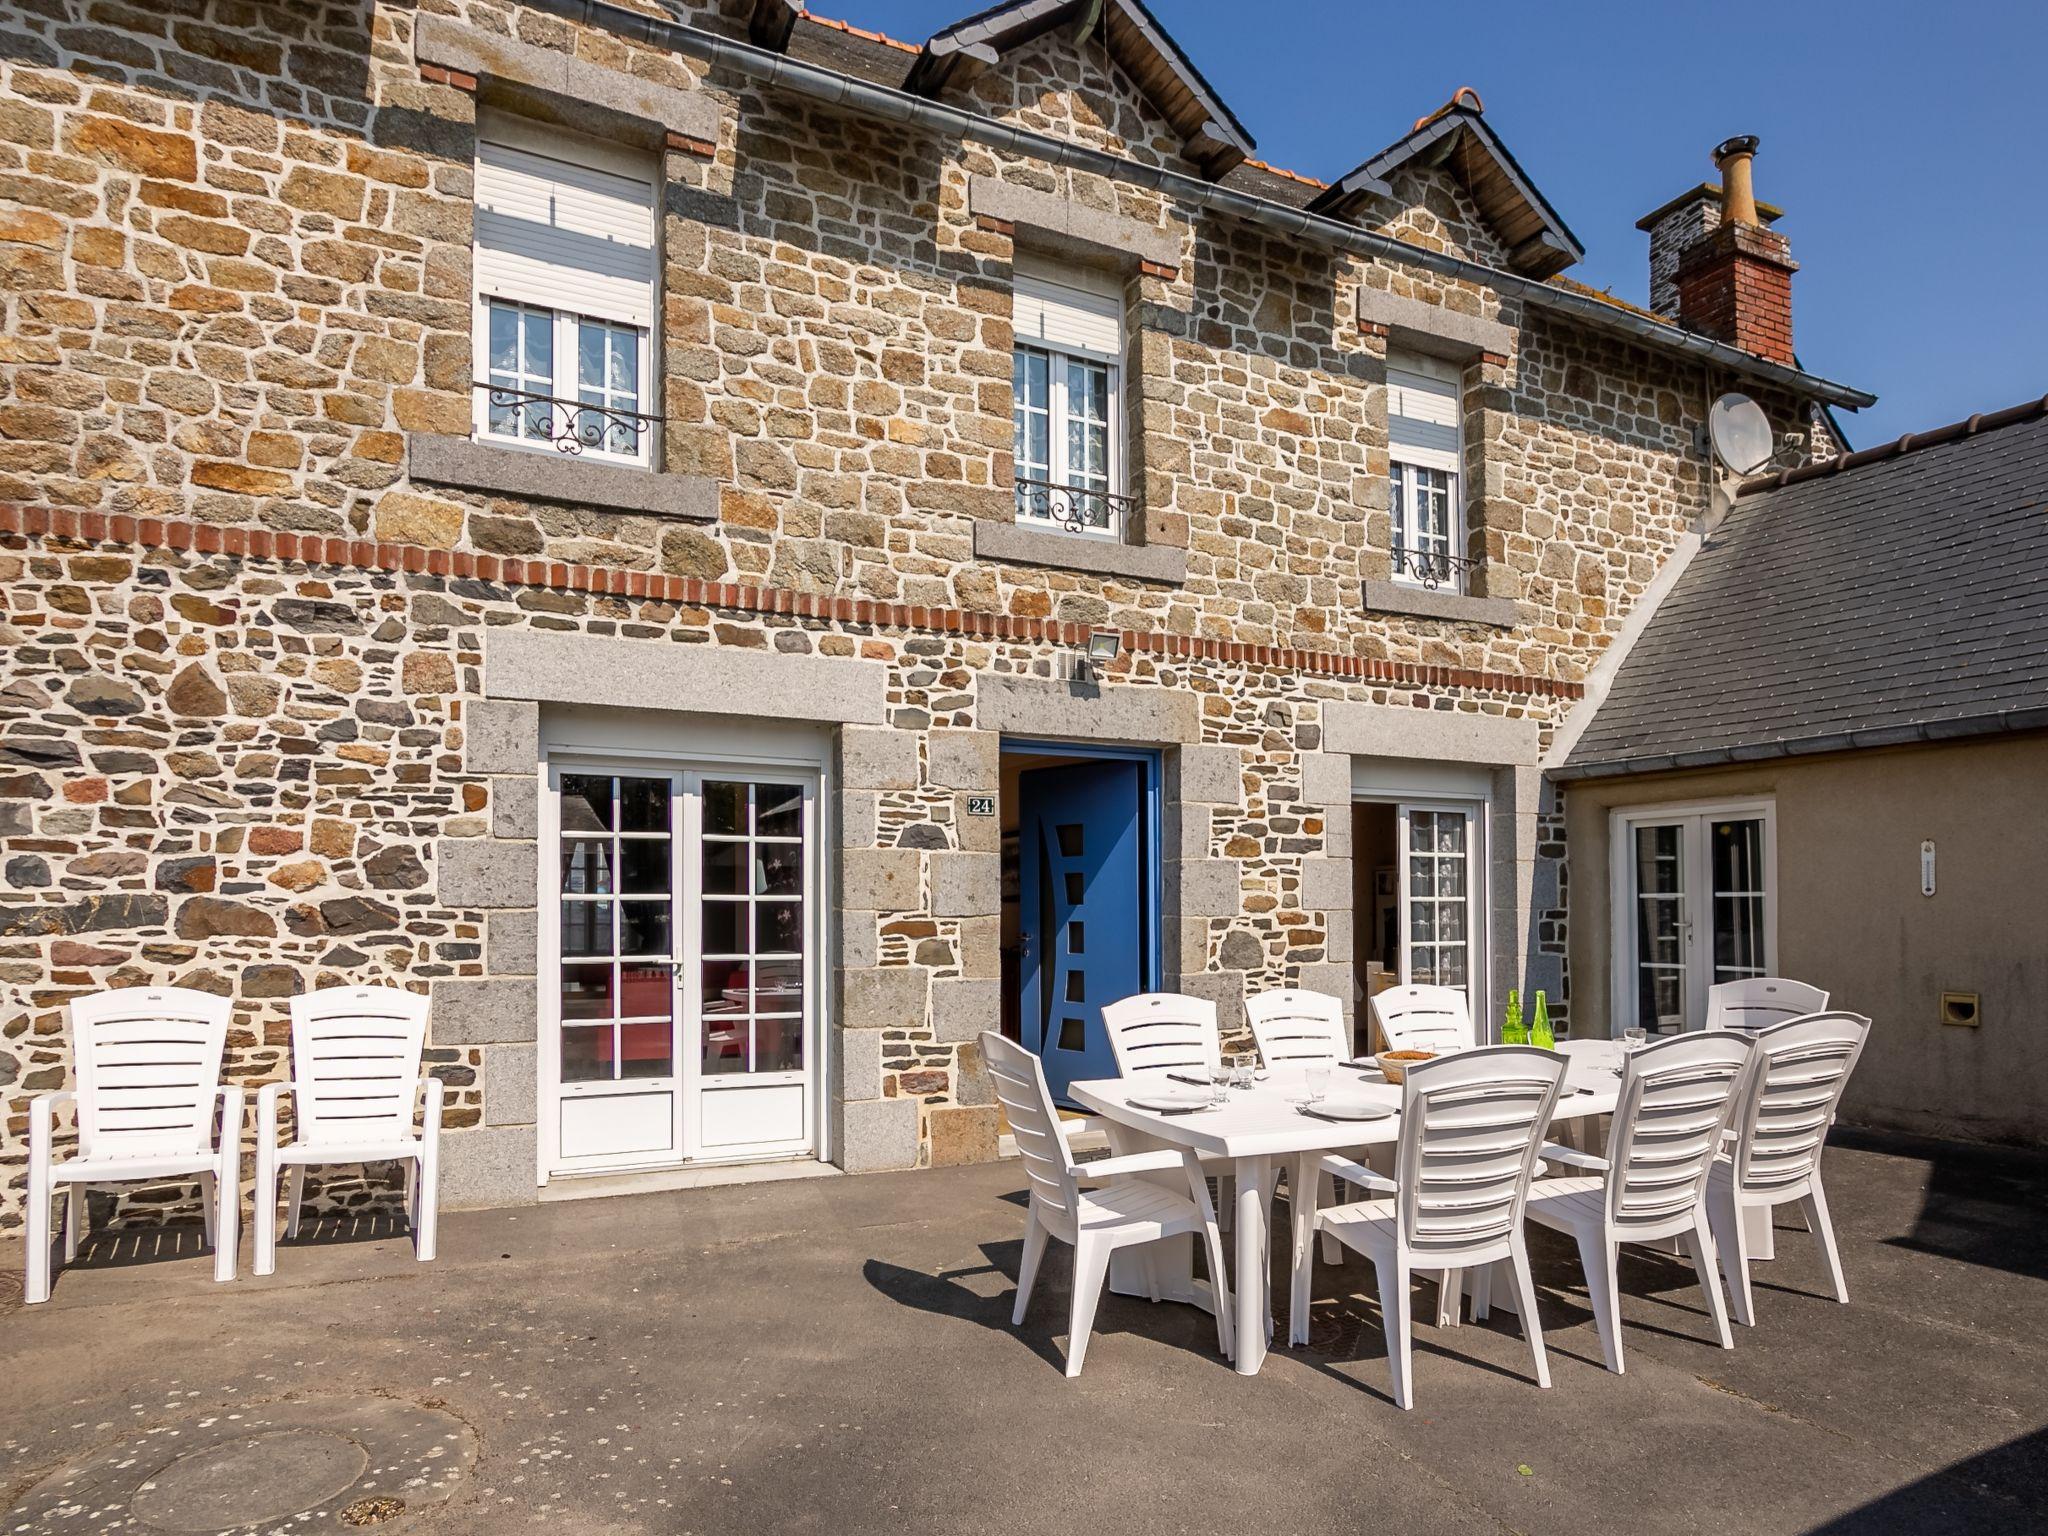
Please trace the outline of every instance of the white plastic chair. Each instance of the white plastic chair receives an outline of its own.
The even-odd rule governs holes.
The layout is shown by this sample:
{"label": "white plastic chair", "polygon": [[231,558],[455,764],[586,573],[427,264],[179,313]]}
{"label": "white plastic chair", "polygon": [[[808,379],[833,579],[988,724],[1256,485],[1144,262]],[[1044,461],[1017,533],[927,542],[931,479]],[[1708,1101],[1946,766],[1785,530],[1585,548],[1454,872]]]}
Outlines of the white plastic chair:
{"label": "white plastic chair", "polygon": [[1261,1055],[1270,1068],[1290,1065],[1333,1064],[1353,1055],[1339,997],[1299,989],[1278,989],[1247,996],[1244,1007]]}
{"label": "white plastic chair", "polygon": [[[1261,1054],[1268,1067],[1332,1066],[1353,1056],[1340,998],[1300,989],[1277,989],[1246,997],[1245,1009]],[[1338,1204],[1338,1181],[1350,1160],[1334,1157],[1324,1161],[1319,1205]],[[1323,1261],[1333,1264],[1341,1262],[1341,1248],[1333,1237],[1322,1238]]]}
{"label": "white plastic chair", "polygon": [[[1231,1301],[1215,1211],[1198,1161],[1187,1151],[1167,1149],[1075,1164],[1036,1055],[992,1032],[983,1032],[979,1044],[998,1099],[1007,1117],[1029,1181],[1030,1204],[1012,1323],[1023,1323],[1048,1239],[1056,1236],[1074,1247],[1074,1274],[1066,1375],[1071,1378],[1081,1373],[1098,1301],[1115,1251],[1197,1233],[1206,1244],[1219,1348],[1227,1359],[1232,1354]],[[1185,1174],[1187,1195],[1132,1175],[1169,1170]],[[1082,1190],[1082,1182],[1107,1186]]]}
{"label": "white plastic chair", "polygon": [[1387,989],[1371,999],[1371,1010],[1387,1049],[1411,1049],[1447,1052],[1474,1047],[1476,1039],[1467,993],[1461,988],[1427,985],[1404,985]]}
{"label": "white plastic chair", "polygon": [[[1206,1079],[1221,1067],[1221,1048],[1217,1006],[1213,1001],[1179,993],[1143,993],[1106,1004],[1101,1013],[1121,1077],[1128,1079],[1176,1074]],[[1234,1161],[1214,1158],[1203,1163],[1205,1174],[1216,1179],[1223,1230],[1229,1230],[1234,1199]]]}
{"label": "white plastic chair", "polygon": [[1820,1174],[1826,1133],[1868,1035],[1870,1019],[1851,1013],[1833,1011],[1765,1027],[1753,1037],[1754,1057],[1731,1119],[1728,1149],[1710,1169],[1706,1192],[1707,1210],[1729,1288],[1731,1308],[1738,1323],[1753,1325],[1754,1315],[1742,1210],[1799,1203],[1830,1274],[1836,1299],[1846,1304],[1848,1295]]}
{"label": "white plastic chair", "polygon": [[1370,1260],[1375,1267],[1396,1403],[1405,1410],[1413,1408],[1410,1286],[1417,1271],[1452,1277],[1467,1268],[1507,1262],[1540,1388],[1550,1384],[1522,1219],[1538,1156],[1562,1086],[1566,1058],[1523,1045],[1470,1050],[1417,1065],[1405,1074],[1395,1178],[1391,1181],[1357,1164],[1345,1176],[1386,1195],[1318,1212],[1317,1226]]}
{"label": "white plastic chair", "polygon": [[[24,1302],[41,1303],[50,1297],[50,1206],[55,1184],[66,1186],[65,1262],[74,1262],[87,1219],[85,1195],[88,1185],[197,1176],[207,1237],[215,1249],[215,1281],[235,1278],[243,1089],[219,1081],[231,1001],[198,991],[168,987],[120,989],[77,999],[66,1006],[76,1088],[38,1095],[31,1103]],[[67,1101],[75,1103],[78,1139],[77,1155],[64,1162],[54,1162],[52,1142],[56,1107]]]}
{"label": "white plastic chair", "polygon": [[[299,1235],[305,1166],[401,1161],[405,1164],[406,1196],[417,1260],[435,1258],[438,1198],[438,1141],[444,1092],[442,1080],[420,1071],[429,1004],[427,996],[388,987],[345,987],[320,990],[291,999],[294,1081],[266,1084],[259,1090],[254,1223],[255,1273],[274,1273],[279,1170],[289,1168],[288,1234]],[[289,1145],[277,1145],[277,1101],[288,1088],[295,1097],[295,1137]],[[419,1130],[414,1129],[415,1102],[425,1094]]]}
{"label": "white plastic chair", "polygon": [[1142,993],[1103,1005],[1102,1016],[1120,1074],[1125,1079],[1178,1072],[1205,1077],[1219,1068],[1221,1056],[1217,1007],[1214,1001],[1178,993]]}
{"label": "white plastic chair", "polygon": [[1770,977],[1747,978],[1710,986],[1705,1027],[1708,1031],[1731,1030],[1753,1032],[1790,1019],[1826,1011],[1830,995],[1824,990],[1796,980]]}
{"label": "white plastic chair", "polygon": [[[1556,1145],[1544,1147],[1544,1161],[1589,1170],[1589,1174],[1542,1179],[1531,1187],[1527,1219],[1575,1238],[1608,1370],[1624,1373],[1617,1272],[1619,1244],[1677,1240],[1694,1267],[1723,1348],[1733,1347],[1705,1206],[1705,1185],[1754,1051],[1746,1036],[1725,1032],[1673,1036],[1632,1054],[1625,1065],[1606,1158]],[[1483,1277],[1473,1316],[1484,1317],[1487,1277]]]}

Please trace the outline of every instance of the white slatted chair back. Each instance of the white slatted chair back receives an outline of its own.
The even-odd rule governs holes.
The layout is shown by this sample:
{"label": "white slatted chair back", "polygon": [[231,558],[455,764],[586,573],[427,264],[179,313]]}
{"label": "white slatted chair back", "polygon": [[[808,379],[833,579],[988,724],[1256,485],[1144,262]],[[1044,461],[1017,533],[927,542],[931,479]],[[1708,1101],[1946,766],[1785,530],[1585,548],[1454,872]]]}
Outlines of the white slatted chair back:
{"label": "white slatted chair back", "polygon": [[1755,1055],[1734,1116],[1733,1177],[1738,1188],[1748,1192],[1779,1192],[1788,1200],[1803,1192],[1818,1165],[1828,1128],[1869,1033],[1870,1019],[1852,1013],[1831,1011],[1763,1028],[1753,1038]]}
{"label": "white slatted chair back", "polygon": [[1710,1031],[1725,1030],[1756,1031],[1791,1019],[1826,1011],[1830,995],[1824,990],[1796,980],[1768,977],[1742,979],[1710,986],[1705,1028]]}
{"label": "white slatted chair back", "polygon": [[1048,1230],[1068,1241],[1074,1241],[1078,1196],[1076,1168],[1038,1057],[1020,1045],[988,1030],[980,1035],[980,1049],[998,1102],[1005,1114],[1028,1179],[1033,1202]]}
{"label": "white slatted chair back", "polygon": [[1371,1009],[1388,1049],[1415,1049],[1445,1052],[1467,1049],[1477,1044],[1466,991],[1459,988],[1428,985],[1402,985],[1385,990],[1371,998]]}
{"label": "white slatted chair back", "polygon": [[1104,1005],[1102,1015],[1121,1077],[1134,1078],[1177,1070],[1196,1073],[1213,1072],[1221,1065],[1221,1051],[1217,1007],[1213,1001],[1176,993],[1144,993]]}
{"label": "white slatted chair back", "polygon": [[66,1008],[76,1079],[80,1158],[210,1153],[226,1031],[233,1007],[230,1000],[188,988],[123,988],[76,999]]}
{"label": "white slatted chair back", "polygon": [[1621,1239],[1647,1241],[1694,1227],[1710,1171],[1755,1052],[1749,1038],[1735,1032],[1676,1035],[1631,1054],[1625,1067],[1608,1147],[1607,1204],[1609,1221]]}
{"label": "white slatted chair back", "polygon": [[1337,997],[1307,990],[1275,989],[1246,998],[1246,1013],[1262,1058],[1269,1067],[1298,1063],[1334,1062],[1352,1056],[1349,1032],[1344,1022],[1342,1001]]}
{"label": "white slatted chair back", "polygon": [[1562,1055],[1523,1046],[1503,1046],[1467,1051],[1419,1064],[1405,1073],[1401,1130],[1396,1162],[1398,1238],[1419,1268],[1453,1268],[1508,1256],[1510,1238],[1520,1228],[1528,1190],[1568,1063]]}
{"label": "white slatted chair back", "polygon": [[320,989],[291,999],[294,1088],[297,1139],[305,1144],[386,1142],[411,1138],[429,1005],[427,996],[382,986]]}

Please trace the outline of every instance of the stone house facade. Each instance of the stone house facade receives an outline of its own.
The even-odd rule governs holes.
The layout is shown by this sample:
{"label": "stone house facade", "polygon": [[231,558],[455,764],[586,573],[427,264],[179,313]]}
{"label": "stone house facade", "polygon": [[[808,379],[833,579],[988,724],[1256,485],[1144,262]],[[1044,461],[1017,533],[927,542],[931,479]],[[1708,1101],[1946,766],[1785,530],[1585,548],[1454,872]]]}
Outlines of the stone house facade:
{"label": "stone house facade", "polygon": [[[1488,1010],[1512,987],[1544,987],[1566,1014],[1563,815],[1544,754],[1606,651],[1723,493],[1702,435],[1710,400],[1739,387],[1765,407],[1788,463],[1827,446],[1817,408],[1869,397],[1570,285],[1573,238],[1464,97],[1331,186],[1275,170],[1141,5],[1109,4],[1081,36],[1058,6],[1012,5],[915,49],[777,4],[271,4],[192,0],[147,10],[56,0],[14,14],[0,56],[0,754],[1,1222],[18,1221],[29,1097],[68,1082],[63,1002],[95,987],[177,983],[235,997],[229,1071],[252,1084],[288,1073],[288,997],[317,986],[376,980],[432,992],[430,1063],[449,1086],[443,1197],[455,1206],[530,1200],[546,1180],[773,1154],[874,1170],[993,1158],[1000,1133],[972,1041],[1018,1007],[1018,807],[1061,766],[1129,760],[1149,789],[1137,856],[1145,930],[1127,936],[1141,982],[1214,998],[1234,1026],[1246,988],[1309,985],[1356,1001],[1366,969],[1359,799],[1457,799],[1474,895],[1459,961]],[[1051,516],[1024,484],[1026,327],[1093,320],[1114,344],[1048,354],[1066,437]],[[498,244],[522,186],[632,213],[630,158],[647,168],[649,235]],[[645,316],[573,327],[534,297],[586,248],[594,293],[648,284]],[[736,858],[766,883],[735,890],[750,938],[705,961],[717,881]],[[1449,401],[1434,479],[1397,480],[1419,397]],[[637,857],[671,863],[639,890],[575,885]],[[500,309],[517,356],[500,379]],[[1109,441],[1113,478],[1080,461]],[[1107,410],[1074,402],[1107,378]]]}

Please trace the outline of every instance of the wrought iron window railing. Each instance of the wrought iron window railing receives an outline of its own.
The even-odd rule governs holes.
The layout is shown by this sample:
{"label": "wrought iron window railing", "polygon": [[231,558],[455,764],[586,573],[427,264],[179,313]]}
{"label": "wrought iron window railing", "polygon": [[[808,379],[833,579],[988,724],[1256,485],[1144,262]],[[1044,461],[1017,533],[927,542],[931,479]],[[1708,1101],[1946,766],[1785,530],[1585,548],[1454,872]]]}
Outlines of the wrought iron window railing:
{"label": "wrought iron window railing", "polygon": [[1420,551],[1397,546],[1393,551],[1392,570],[1395,579],[1409,581],[1430,590],[1447,587],[1462,592],[1465,588],[1468,574],[1479,565],[1477,560],[1440,551]]}
{"label": "wrought iron window railing", "polygon": [[1020,476],[1016,481],[1017,510],[1020,518],[1048,522],[1067,531],[1118,535],[1126,528],[1137,499],[1084,486],[1058,483],[1054,481]]}
{"label": "wrought iron window railing", "polygon": [[659,416],[586,401],[568,400],[500,385],[480,383],[474,387],[486,392],[487,426],[492,435],[548,443],[564,454],[581,454],[587,451],[632,458],[646,458]]}

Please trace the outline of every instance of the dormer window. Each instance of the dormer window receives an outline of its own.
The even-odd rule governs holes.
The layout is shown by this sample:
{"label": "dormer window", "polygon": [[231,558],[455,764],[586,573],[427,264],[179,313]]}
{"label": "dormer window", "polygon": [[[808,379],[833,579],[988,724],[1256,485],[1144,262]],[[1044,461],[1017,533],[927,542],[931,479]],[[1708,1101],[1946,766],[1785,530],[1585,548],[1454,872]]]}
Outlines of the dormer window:
{"label": "dormer window", "polygon": [[1465,556],[1461,471],[1462,374],[1457,365],[1423,354],[1390,350],[1388,361],[1388,400],[1392,577],[1397,583],[1462,592],[1470,562]]}
{"label": "dormer window", "polygon": [[1123,346],[1122,284],[1113,273],[1063,263],[1020,249],[1015,258],[1013,412],[1017,519],[1022,522],[1081,535],[1122,540],[1126,535],[1129,501],[1123,494],[1123,431],[1119,379]]}

